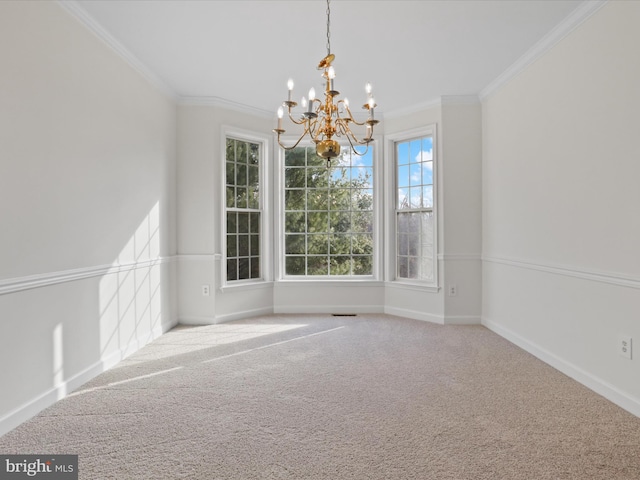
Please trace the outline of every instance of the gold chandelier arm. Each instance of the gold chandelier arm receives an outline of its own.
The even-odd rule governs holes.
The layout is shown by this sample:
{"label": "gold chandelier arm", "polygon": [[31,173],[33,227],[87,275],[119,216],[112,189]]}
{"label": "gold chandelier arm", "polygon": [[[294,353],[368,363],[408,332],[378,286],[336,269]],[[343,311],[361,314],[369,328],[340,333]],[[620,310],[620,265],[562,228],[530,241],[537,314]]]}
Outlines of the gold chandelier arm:
{"label": "gold chandelier arm", "polygon": [[293,117],[291,109],[291,107],[289,107],[288,112],[288,116],[291,121],[295,124],[298,125],[302,125],[306,123],[307,121],[306,117],[301,120],[297,120]]}
{"label": "gold chandelier arm", "polygon": [[[350,129],[346,120],[339,117],[336,121],[336,126],[339,133],[336,135],[341,136],[345,136],[353,147],[354,143],[358,145],[367,145],[372,141],[372,137],[366,137],[361,140],[357,138],[351,129]],[[367,133],[372,134],[372,130]]]}
{"label": "gold chandelier arm", "polygon": [[[359,156],[366,154],[368,152],[370,140],[370,138],[368,142],[366,139],[362,141],[358,140],[351,130],[347,127],[341,122],[339,126],[342,131],[349,142],[350,148],[353,154]],[[366,145],[366,149],[365,152],[358,152],[355,147],[354,142],[358,145]]]}
{"label": "gold chandelier arm", "polygon": [[341,100],[337,103],[343,103],[344,107],[348,114],[349,115],[348,120],[359,126],[363,126],[367,124],[367,121],[361,122],[357,122],[353,116],[353,115],[348,105],[342,100]]}
{"label": "gold chandelier arm", "polygon": [[295,143],[295,144],[291,146],[287,146],[282,143],[281,138],[281,133],[284,131],[277,131],[277,142],[283,149],[287,150],[291,150],[297,147],[300,143],[307,133],[309,133],[309,129],[307,125],[304,131]]}

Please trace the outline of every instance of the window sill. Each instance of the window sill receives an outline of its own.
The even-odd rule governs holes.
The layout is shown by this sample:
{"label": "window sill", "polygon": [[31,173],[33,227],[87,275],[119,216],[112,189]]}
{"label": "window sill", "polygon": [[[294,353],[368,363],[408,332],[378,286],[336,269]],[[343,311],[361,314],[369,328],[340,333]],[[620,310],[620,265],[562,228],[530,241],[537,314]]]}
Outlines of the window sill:
{"label": "window sill", "polygon": [[399,289],[416,291],[432,293],[440,293],[441,287],[434,284],[428,284],[415,282],[401,281],[390,281],[385,283],[386,288],[387,287],[395,288]]}
{"label": "window sill", "polygon": [[384,282],[376,280],[371,277],[367,278],[359,278],[355,279],[347,278],[342,279],[336,278],[314,278],[302,277],[298,278],[294,277],[288,277],[275,282],[276,286],[291,287],[296,287],[300,286],[311,287],[343,287],[347,286],[352,287],[374,287],[385,286]]}
{"label": "window sill", "polygon": [[220,291],[224,293],[227,292],[236,292],[245,290],[264,289],[273,288],[275,282],[262,280],[260,281],[252,281],[246,282],[230,283],[226,284],[220,288]]}

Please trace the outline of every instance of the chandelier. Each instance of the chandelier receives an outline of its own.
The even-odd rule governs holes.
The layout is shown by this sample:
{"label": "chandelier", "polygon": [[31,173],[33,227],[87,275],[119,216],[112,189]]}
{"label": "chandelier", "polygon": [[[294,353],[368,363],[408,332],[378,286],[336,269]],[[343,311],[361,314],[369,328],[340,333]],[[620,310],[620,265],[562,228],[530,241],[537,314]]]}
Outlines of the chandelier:
{"label": "chandelier", "polygon": [[[294,149],[308,135],[315,144],[317,155],[327,160],[328,167],[331,159],[339,155],[341,149],[340,144],[334,137],[340,138],[344,137],[349,143],[354,154],[359,155],[365,154],[370,142],[372,142],[373,128],[379,122],[374,117],[375,101],[372,95],[371,83],[366,84],[367,101],[362,108],[368,111],[368,117],[363,123],[355,120],[350,109],[348,99],[337,100],[339,93],[334,87],[335,71],[332,63],[336,56],[331,53],[330,42],[330,6],[327,0],[327,55],[319,62],[317,69],[323,71],[321,75],[325,80],[324,101],[316,97],[314,88],[310,88],[308,99],[302,98],[302,105],[303,113],[297,114],[292,111],[298,104],[292,100],[293,86],[293,79],[288,80],[288,98],[277,111],[277,128],[272,131],[277,134],[278,144],[286,150]],[[302,132],[293,146],[285,146],[281,140],[281,135],[287,131],[282,126],[285,108],[291,122],[301,128]],[[351,130],[350,125],[355,125],[366,128],[365,136],[360,140]],[[364,152],[355,148],[358,145],[367,145],[367,149]]]}

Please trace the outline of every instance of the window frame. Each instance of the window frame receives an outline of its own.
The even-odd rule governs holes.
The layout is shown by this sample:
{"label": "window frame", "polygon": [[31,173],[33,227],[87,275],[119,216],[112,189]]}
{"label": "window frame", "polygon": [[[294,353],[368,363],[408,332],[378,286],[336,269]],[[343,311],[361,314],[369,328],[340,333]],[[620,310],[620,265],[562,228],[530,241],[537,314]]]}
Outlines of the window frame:
{"label": "window frame", "polygon": [[[386,180],[385,199],[385,242],[387,246],[385,250],[385,281],[398,285],[421,287],[426,290],[435,292],[439,291],[439,257],[438,253],[439,243],[438,225],[439,213],[439,158],[437,130],[436,123],[426,126],[391,134],[385,136],[385,176]],[[398,166],[397,149],[397,144],[417,139],[421,139],[428,136],[432,137],[432,148],[433,204],[432,208],[433,220],[433,251],[432,255],[433,273],[433,280],[425,280],[402,278],[398,276],[398,240],[397,217],[399,211],[397,195],[398,187],[397,170]]]}
{"label": "window frame", "polygon": [[[285,242],[285,150],[277,145],[276,162],[275,182],[277,210],[276,221],[274,225],[278,232],[276,236],[277,241],[276,250],[277,260],[275,264],[275,278],[282,283],[292,282],[317,283],[324,285],[330,284],[361,283],[371,284],[380,281],[382,270],[382,251],[381,238],[382,214],[381,209],[383,189],[380,180],[380,143],[375,141],[377,137],[374,134],[374,141],[369,148],[373,147],[372,156],[372,165],[373,175],[371,188],[373,192],[373,240],[372,271],[371,275],[286,275],[285,264],[286,259]],[[316,144],[302,141],[297,147],[311,147]],[[296,139],[282,138],[285,144],[294,144]],[[341,144],[342,148],[350,145],[347,143]]]}
{"label": "window frame", "polygon": [[[242,287],[253,287],[270,282],[272,278],[271,269],[271,228],[269,202],[270,196],[270,184],[268,176],[272,146],[272,141],[270,136],[255,132],[228,126],[222,126],[221,130],[220,165],[220,197],[221,201],[220,242],[221,259],[220,266],[220,282],[221,290]],[[226,143],[229,138],[245,142],[258,144],[259,152],[258,174],[259,196],[259,209],[254,209],[249,208],[245,209],[231,208],[227,207],[226,188]],[[259,227],[259,252],[260,276],[256,278],[233,280],[227,280],[227,215],[228,211],[255,212],[260,214]]]}

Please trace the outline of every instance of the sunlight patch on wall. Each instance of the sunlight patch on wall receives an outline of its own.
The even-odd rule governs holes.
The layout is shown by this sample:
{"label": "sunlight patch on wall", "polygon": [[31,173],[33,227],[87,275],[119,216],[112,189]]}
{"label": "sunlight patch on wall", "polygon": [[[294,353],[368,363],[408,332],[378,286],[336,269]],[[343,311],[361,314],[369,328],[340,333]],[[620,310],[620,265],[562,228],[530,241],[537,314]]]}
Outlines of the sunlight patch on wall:
{"label": "sunlight patch on wall", "polygon": [[57,392],[57,398],[58,400],[66,396],[67,391],[67,387],[64,376],[64,355],[63,332],[63,324],[59,322],[54,329],[52,337],[53,347],[52,351],[53,355],[52,361],[53,369],[52,373],[53,379],[53,386]]}
{"label": "sunlight patch on wall", "polygon": [[161,328],[161,276],[159,203],[156,203],[132,234],[114,262],[112,271],[100,279],[99,290],[100,328],[100,350],[103,360],[106,356],[115,355],[120,360],[152,339],[154,330]]}

